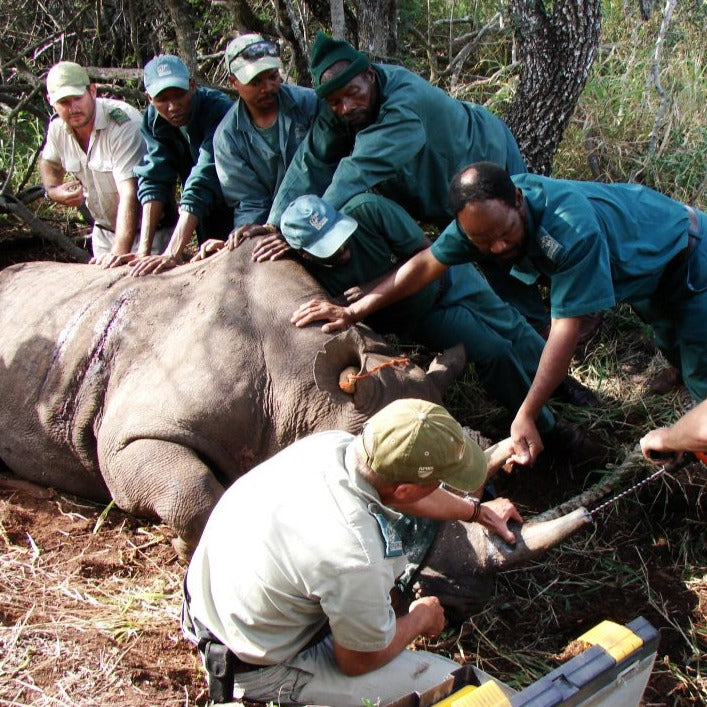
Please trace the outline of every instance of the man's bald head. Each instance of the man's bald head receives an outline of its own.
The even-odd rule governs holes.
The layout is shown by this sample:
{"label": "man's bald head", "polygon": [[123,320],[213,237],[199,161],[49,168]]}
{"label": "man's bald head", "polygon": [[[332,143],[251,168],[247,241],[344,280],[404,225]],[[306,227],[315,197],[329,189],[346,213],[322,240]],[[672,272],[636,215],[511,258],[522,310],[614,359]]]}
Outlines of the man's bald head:
{"label": "man's bald head", "polygon": [[491,162],[478,162],[464,168],[455,175],[451,182],[449,192],[450,205],[454,214],[458,214],[466,204],[490,200],[497,200],[513,208],[516,204],[516,188],[507,171],[503,168]]}

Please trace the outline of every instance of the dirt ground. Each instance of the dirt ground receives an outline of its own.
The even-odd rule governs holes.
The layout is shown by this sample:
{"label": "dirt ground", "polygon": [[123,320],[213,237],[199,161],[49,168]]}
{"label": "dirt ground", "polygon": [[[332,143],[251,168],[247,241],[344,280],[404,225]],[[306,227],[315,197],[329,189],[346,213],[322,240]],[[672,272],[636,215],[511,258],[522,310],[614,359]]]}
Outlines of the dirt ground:
{"label": "dirt ground", "polygon": [[[0,705],[119,705],[129,707],[157,705],[206,705],[203,675],[193,647],[182,638],[179,629],[180,590],[184,571],[172,548],[170,529],[49,490],[4,481],[0,487]],[[461,626],[450,627],[439,641],[423,646],[479,666],[516,687],[529,684],[535,676],[558,665],[557,655],[566,644],[606,617],[623,624],[642,614],[660,631],[659,655],[644,700],[645,705],[703,705],[707,697],[705,658],[707,651],[707,576],[705,544],[705,467],[696,464],[643,487],[596,518],[597,524],[532,566],[498,577],[494,596]],[[580,492],[591,480],[560,461],[538,465],[531,473],[510,475],[497,481],[498,492],[511,496],[526,517]],[[0,256],[0,265],[28,258],[7,248]]]}
{"label": "dirt ground", "polygon": [[[0,542],[3,570],[0,579],[0,685],[0,705],[205,705],[202,672],[191,645],[181,637],[178,623],[180,586],[184,570],[170,546],[171,532],[166,527],[147,524],[112,508],[103,516],[104,509],[73,497],[21,484],[0,485]],[[580,549],[576,555],[562,551],[550,562],[500,578],[495,597],[479,618],[449,631],[445,639],[425,647],[442,651],[462,661],[476,662],[477,651],[483,668],[508,680],[518,673],[517,662],[542,640],[549,655],[560,652],[566,643],[606,617],[623,624],[641,614],[660,630],[659,657],[644,701],[648,705],[700,704],[670,670],[670,663],[685,661],[683,633],[697,624],[704,637],[707,606],[707,583],[686,587],[674,571],[674,549],[663,537],[644,543],[639,532],[626,543],[625,519],[617,515],[577,541]],[[546,624],[547,603],[533,601],[534,587],[566,582],[568,573],[579,577],[591,572],[596,553],[604,553],[620,544],[621,573],[577,597],[567,596],[565,606],[555,607],[554,629],[540,637],[538,627]],[[660,492],[668,506],[666,518],[693,525],[704,542],[704,469],[686,469]],[[479,643],[477,631],[492,612],[497,633],[496,652]],[[641,595],[640,577],[647,575],[658,607],[665,610],[665,616]],[[515,497],[526,507],[532,502],[528,488],[540,488],[535,484],[516,484]],[[652,488],[642,501],[647,506],[656,501]],[[539,470],[549,480],[556,470]]]}

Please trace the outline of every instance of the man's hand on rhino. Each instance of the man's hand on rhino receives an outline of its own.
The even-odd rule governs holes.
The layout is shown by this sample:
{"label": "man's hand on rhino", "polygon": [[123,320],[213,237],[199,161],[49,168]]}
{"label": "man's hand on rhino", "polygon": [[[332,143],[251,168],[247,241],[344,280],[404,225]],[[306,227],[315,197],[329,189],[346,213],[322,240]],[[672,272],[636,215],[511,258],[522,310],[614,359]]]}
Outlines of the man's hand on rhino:
{"label": "man's hand on rhino", "polygon": [[258,242],[254,248],[252,254],[252,261],[259,262],[274,261],[282,258],[289,253],[292,249],[282,235],[278,232],[263,236]]}
{"label": "man's hand on rhino", "polygon": [[268,225],[250,224],[244,224],[230,232],[225,244],[229,250],[233,250],[242,244],[247,239],[254,237],[262,236],[273,232],[273,228]]}
{"label": "man's hand on rhino", "polygon": [[533,465],[544,448],[541,438],[534,420],[518,412],[511,425],[510,434],[513,441],[513,457],[516,462],[522,465]]}
{"label": "man's hand on rhino", "polygon": [[[226,247],[227,243],[218,239],[209,239],[203,243],[202,243],[197,252],[190,260],[191,263],[203,260]],[[228,249],[232,251],[232,248]]]}
{"label": "man's hand on rhino", "polygon": [[108,269],[122,266],[133,261],[137,256],[133,253],[119,254],[105,253],[98,256],[94,256],[89,260],[89,264],[97,265],[104,269]]}
{"label": "man's hand on rhino", "polygon": [[523,520],[520,514],[511,501],[502,497],[500,497],[481,504],[478,522],[492,532],[497,535],[510,544],[515,544],[516,540],[514,533],[509,529],[508,523],[513,520],[522,524]]}
{"label": "man's hand on rhino", "polygon": [[169,255],[158,255],[140,256],[130,263],[131,271],[131,276],[142,276],[150,274],[158,274],[177,267],[180,263],[176,257]]}
{"label": "man's hand on rhino", "polygon": [[343,296],[348,303],[352,303],[357,301],[363,297],[367,293],[362,287],[358,286],[354,286],[344,291]]}
{"label": "man's hand on rhino", "polygon": [[311,323],[319,321],[324,321],[329,322],[322,326],[322,331],[326,333],[333,333],[344,330],[355,324],[355,322],[346,308],[335,304],[326,300],[312,299],[298,308],[293,314],[290,320],[296,326],[301,328]]}
{"label": "man's hand on rhino", "polygon": [[227,241],[227,247],[231,250],[239,246],[247,239],[257,237],[261,239],[253,249],[252,258],[253,262],[264,262],[270,260],[277,260],[285,256],[292,249],[282,236],[278,228],[270,224],[261,225],[253,224],[246,224],[231,232]]}

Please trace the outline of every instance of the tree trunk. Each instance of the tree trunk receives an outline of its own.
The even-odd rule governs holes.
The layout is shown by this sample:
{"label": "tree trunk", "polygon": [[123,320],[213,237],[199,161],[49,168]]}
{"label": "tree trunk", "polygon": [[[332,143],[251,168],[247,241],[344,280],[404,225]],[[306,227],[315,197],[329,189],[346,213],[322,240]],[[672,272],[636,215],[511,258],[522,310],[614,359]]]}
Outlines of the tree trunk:
{"label": "tree trunk", "polygon": [[297,83],[304,86],[311,86],[311,76],[309,68],[309,48],[304,32],[305,28],[300,26],[298,11],[291,0],[276,0],[279,25],[282,34],[291,44],[293,55],[293,61],[297,75]]}
{"label": "tree trunk", "polygon": [[183,60],[189,69],[192,78],[198,79],[200,75],[197,58],[196,40],[194,32],[194,21],[192,17],[186,0],[166,0],[166,4],[169,10],[172,21],[174,25],[179,52]]}
{"label": "tree trunk", "polygon": [[330,0],[332,36],[336,39],[345,39],[345,27],[344,4],[343,0]]}
{"label": "tree trunk", "polygon": [[41,219],[27,206],[19,199],[9,194],[1,194],[0,199],[0,213],[9,213],[28,225],[33,235],[53,243],[62,249],[73,259],[79,262],[88,262],[90,256],[86,251],[79,247],[59,229],[49,225]]}
{"label": "tree trunk", "polygon": [[374,59],[386,60],[395,54],[397,45],[397,0],[358,0],[357,4],[358,10],[358,48],[368,54]]}
{"label": "tree trunk", "polygon": [[226,0],[225,4],[228,9],[232,19],[233,26],[240,33],[249,33],[254,32],[273,36],[277,34],[273,23],[262,19],[254,12],[248,0]]}
{"label": "tree trunk", "polygon": [[544,174],[549,174],[556,151],[586,82],[598,45],[601,21],[601,0],[555,0],[551,15],[542,0],[509,0],[509,9],[517,50],[517,57],[521,65],[519,85],[507,117],[507,121],[531,170]]}

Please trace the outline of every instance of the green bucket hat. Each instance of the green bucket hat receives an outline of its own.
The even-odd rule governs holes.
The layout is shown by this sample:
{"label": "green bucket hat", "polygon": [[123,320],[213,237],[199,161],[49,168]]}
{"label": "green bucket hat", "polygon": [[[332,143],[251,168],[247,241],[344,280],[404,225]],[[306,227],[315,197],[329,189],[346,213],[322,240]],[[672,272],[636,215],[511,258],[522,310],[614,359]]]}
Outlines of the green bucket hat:
{"label": "green bucket hat", "polygon": [[[316,35],[311,52],[311,71],[313,76],[315,91],[318,97],[324,98],[345,85],[354,77],[368,68],[372,64],[367,56],[355,49],[344,40],[336,40],[320,31]],[[343,60],[351,62],[349,66],[331,79],[322,84],[321,77],[326,70],[334,64]]]}

